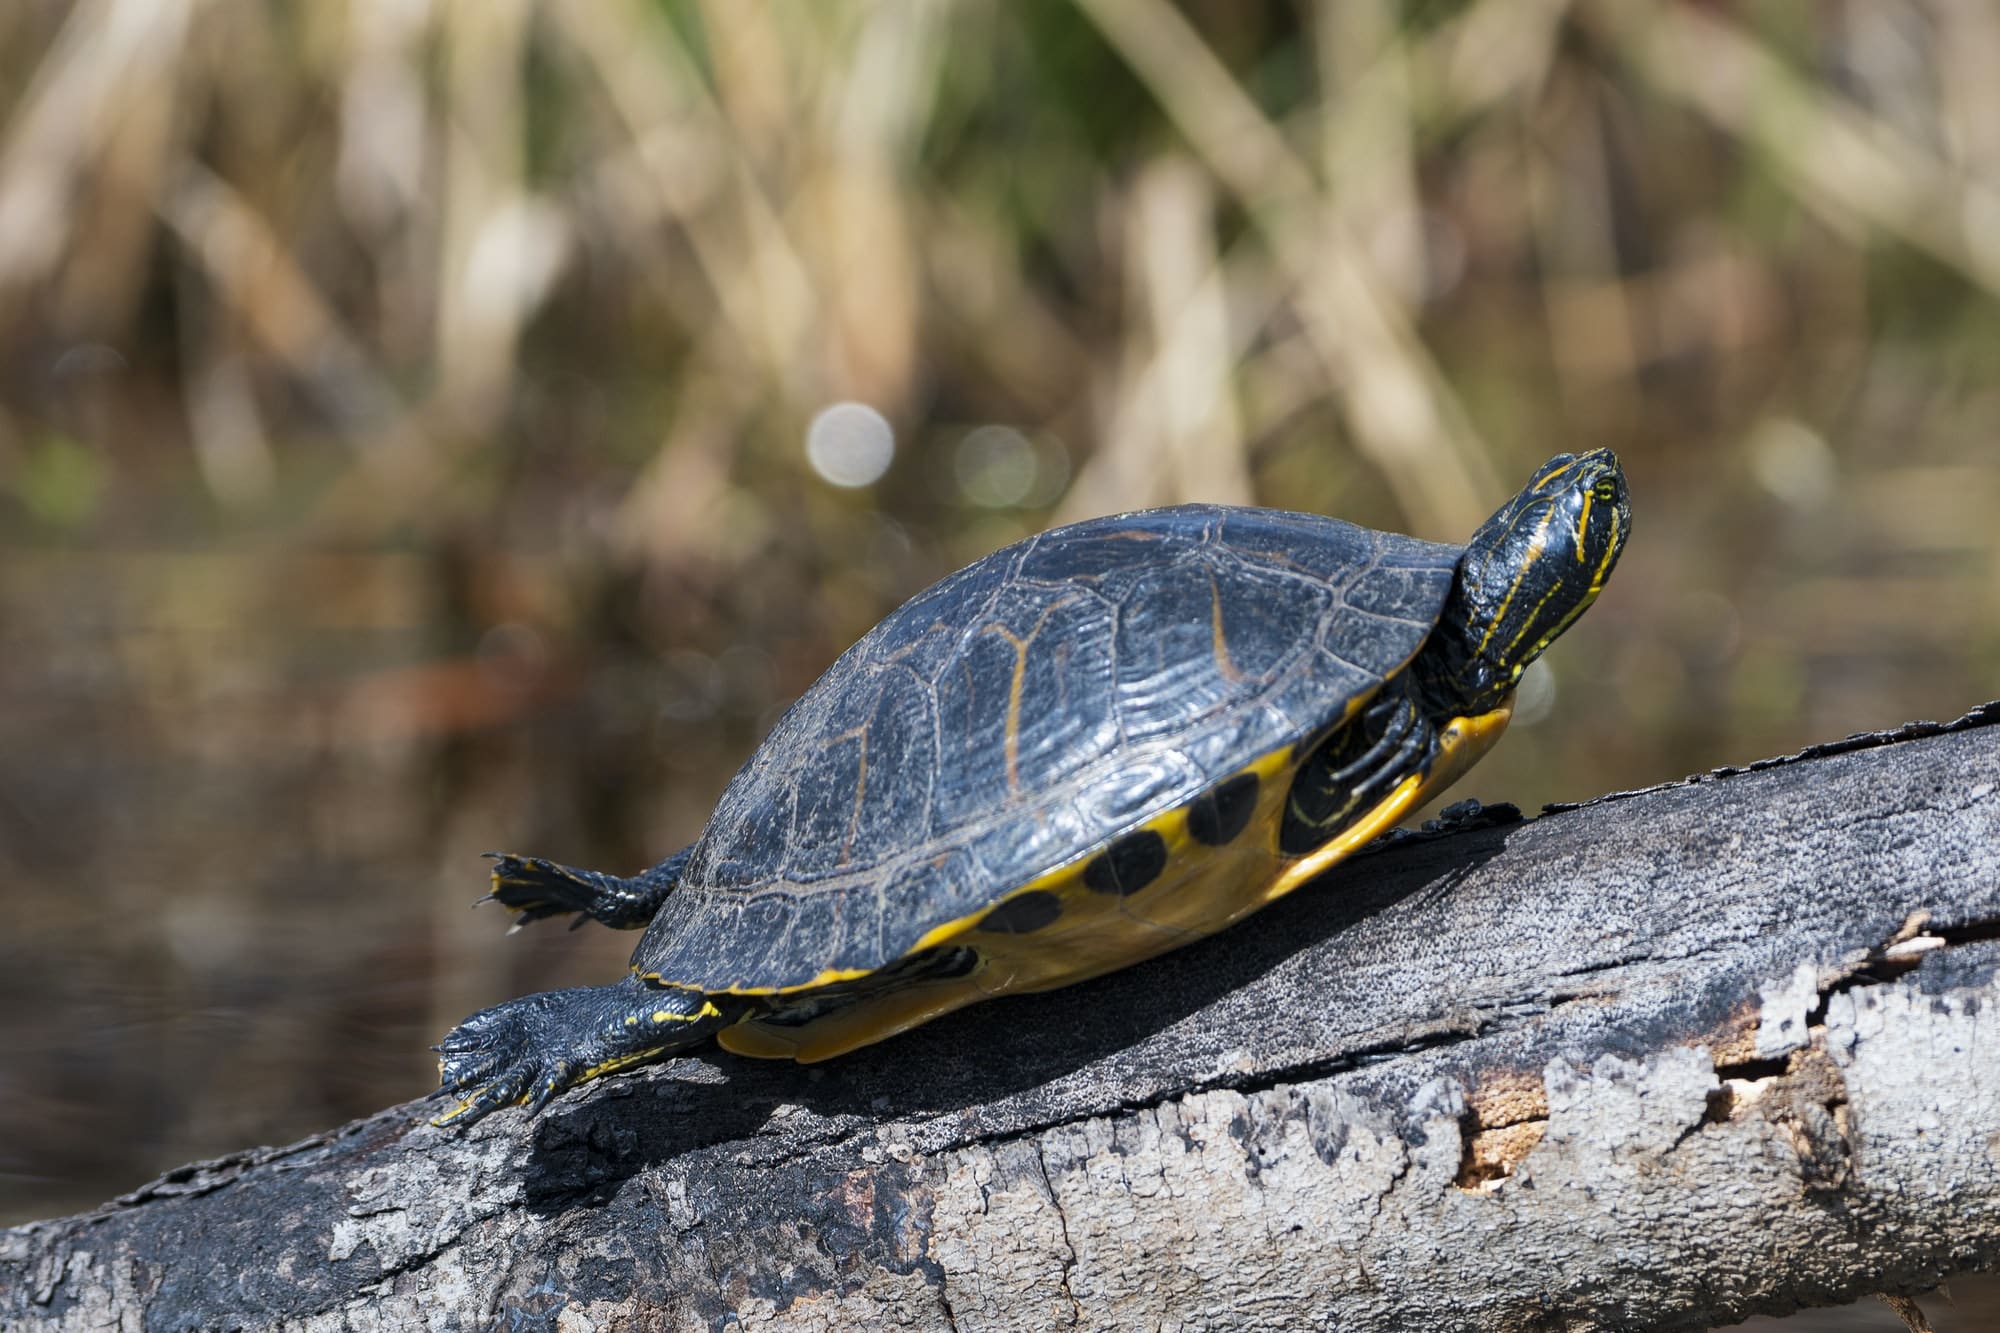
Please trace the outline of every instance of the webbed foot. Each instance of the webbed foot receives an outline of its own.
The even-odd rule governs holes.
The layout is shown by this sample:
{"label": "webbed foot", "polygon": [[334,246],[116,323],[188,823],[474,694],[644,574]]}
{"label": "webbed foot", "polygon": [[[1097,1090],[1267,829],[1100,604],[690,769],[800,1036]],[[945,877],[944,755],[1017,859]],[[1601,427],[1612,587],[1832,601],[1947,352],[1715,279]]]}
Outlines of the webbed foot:
{"label": "webbed foot", "polygon": [[732,1020],[703,993],[679,988],[654,988],[633,979],[610,986],[578,988],[526,996],[482,1011],[462,1022],[439,1044],[441,1089],[459,1098],[457,1106],[431,1123],[462,1128],[507,1105],[525,1105],[535,1112],[569,1086],[696,1045]]}
{"label": "webbed foot", "polygon": [[488,852],[494,863],[490,892],[481,901],[498,901],[515,914],[514,929],[538,919],[575,912],[572,929],[588,918],[614,928],[638,928],[647,925],[676,884],[692,849],[685,849],[638,876],[626,878],[560,865],[541,858]]}

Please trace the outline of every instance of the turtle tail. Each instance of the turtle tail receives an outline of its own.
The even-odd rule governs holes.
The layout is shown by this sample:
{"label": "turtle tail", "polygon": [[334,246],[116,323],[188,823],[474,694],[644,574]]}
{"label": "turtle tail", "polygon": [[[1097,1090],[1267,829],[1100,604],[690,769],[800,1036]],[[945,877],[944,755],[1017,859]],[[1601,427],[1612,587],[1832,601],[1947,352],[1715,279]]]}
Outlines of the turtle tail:
{"label": "turtle tail", "polygon": [[693,848],[681,850],[638,876],[627,878],[557,864],[544,859],[488,852],[494,863],[490,893],[480,901],[497,901],[516,915],[512,929],[543,918],[574,912],[573,929],[588,918],[619,930],[645,927],[677,884]]}

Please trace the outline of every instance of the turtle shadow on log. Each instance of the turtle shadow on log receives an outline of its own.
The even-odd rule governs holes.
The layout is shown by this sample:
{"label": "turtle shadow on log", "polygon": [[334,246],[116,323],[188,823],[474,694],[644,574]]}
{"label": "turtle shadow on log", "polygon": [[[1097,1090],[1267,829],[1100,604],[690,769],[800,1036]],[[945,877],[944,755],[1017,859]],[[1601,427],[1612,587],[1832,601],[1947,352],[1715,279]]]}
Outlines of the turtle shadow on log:
{"label": "turtle shadow on log", "polygon": [[1502,850],[1517,821],[1442,837],[1409,839],[1353,858],[1229,930],[1132,967],[1061,990],[1000,998],[964,1009],[894,1038],[815,1066],[744,1058],[713,1051],[591,1086],[590,1094],[553,1104],[537,1121],[524,1183],[529,1206],[544,1215],[603,1202],[626,1180],[660,1163],[722,1143],[739,1143],[754,1159],[764,1138],[773,1157],[786,1156],[798,1136],[771,1128],[779,1107],[800,1107],[824,1123],[801,1128],[810,1143],[845,1137],[875,1122],[957,1118],[972,1136],[993,1104],[1013,1102],[1031,1115],[1037,1094],[1174,1026],[1392,905],[1426,895],[1447,896],[1461,878]]}

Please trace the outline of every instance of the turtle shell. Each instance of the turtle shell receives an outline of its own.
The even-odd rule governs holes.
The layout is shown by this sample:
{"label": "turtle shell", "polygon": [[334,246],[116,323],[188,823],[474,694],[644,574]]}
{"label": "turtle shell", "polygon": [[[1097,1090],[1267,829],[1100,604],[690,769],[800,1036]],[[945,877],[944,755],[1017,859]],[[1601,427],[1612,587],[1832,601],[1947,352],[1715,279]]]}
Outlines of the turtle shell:
{"label": "turtle shell", "polygon": [[1142,821],[1194,799],[1250,762],[1327,728],[1409,662],[1443,608],[1461,550],[1309,514],[1197,505],[1114,516],[1055,529],[991,554],[915,596],[852,647],[788,710],[724,792],[681,877],[634,953],[633,969],[664,982],[712,991],[785,992],[828,978],[862,976],[904,957],[933,928],[979,912],[1037,876],[1092,853]]}

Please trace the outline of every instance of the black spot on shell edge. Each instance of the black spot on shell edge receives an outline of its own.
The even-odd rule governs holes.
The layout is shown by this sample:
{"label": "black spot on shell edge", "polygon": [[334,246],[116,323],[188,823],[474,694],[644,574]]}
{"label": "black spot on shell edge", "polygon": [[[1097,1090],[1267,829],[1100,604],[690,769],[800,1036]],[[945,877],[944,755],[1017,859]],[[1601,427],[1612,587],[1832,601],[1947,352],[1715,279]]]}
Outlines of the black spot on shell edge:
{"label": "black spot on shell edge", "polygon": [[1260,782],[1256,773],[1245,772],[1228,779],[1200,795],[1190,805],[1188,811],[1188,832],[1194,840],[1205,845],[1219,847],[1232,842],[1246,827],[1255,809]]}
{"label": "black spot on shell edge", "polygon": [[1060,900],[1055,894],[1044,890],[1030,890],[1008,899],[991,910],[978,922],[976,929],[990,933],[1027,934],[1043,928],[1055,921],[1061,914]]}
{"label": "black spot on shell edge", "polygon": [[1164,839],[1154,830],[1144,829],[1119,839],[1091,860],[1085,867],[1082,878],[1086,887],[1096,892],[1126,896],[1136,893],[1156,880],[1167,864],[1168,854]]}

